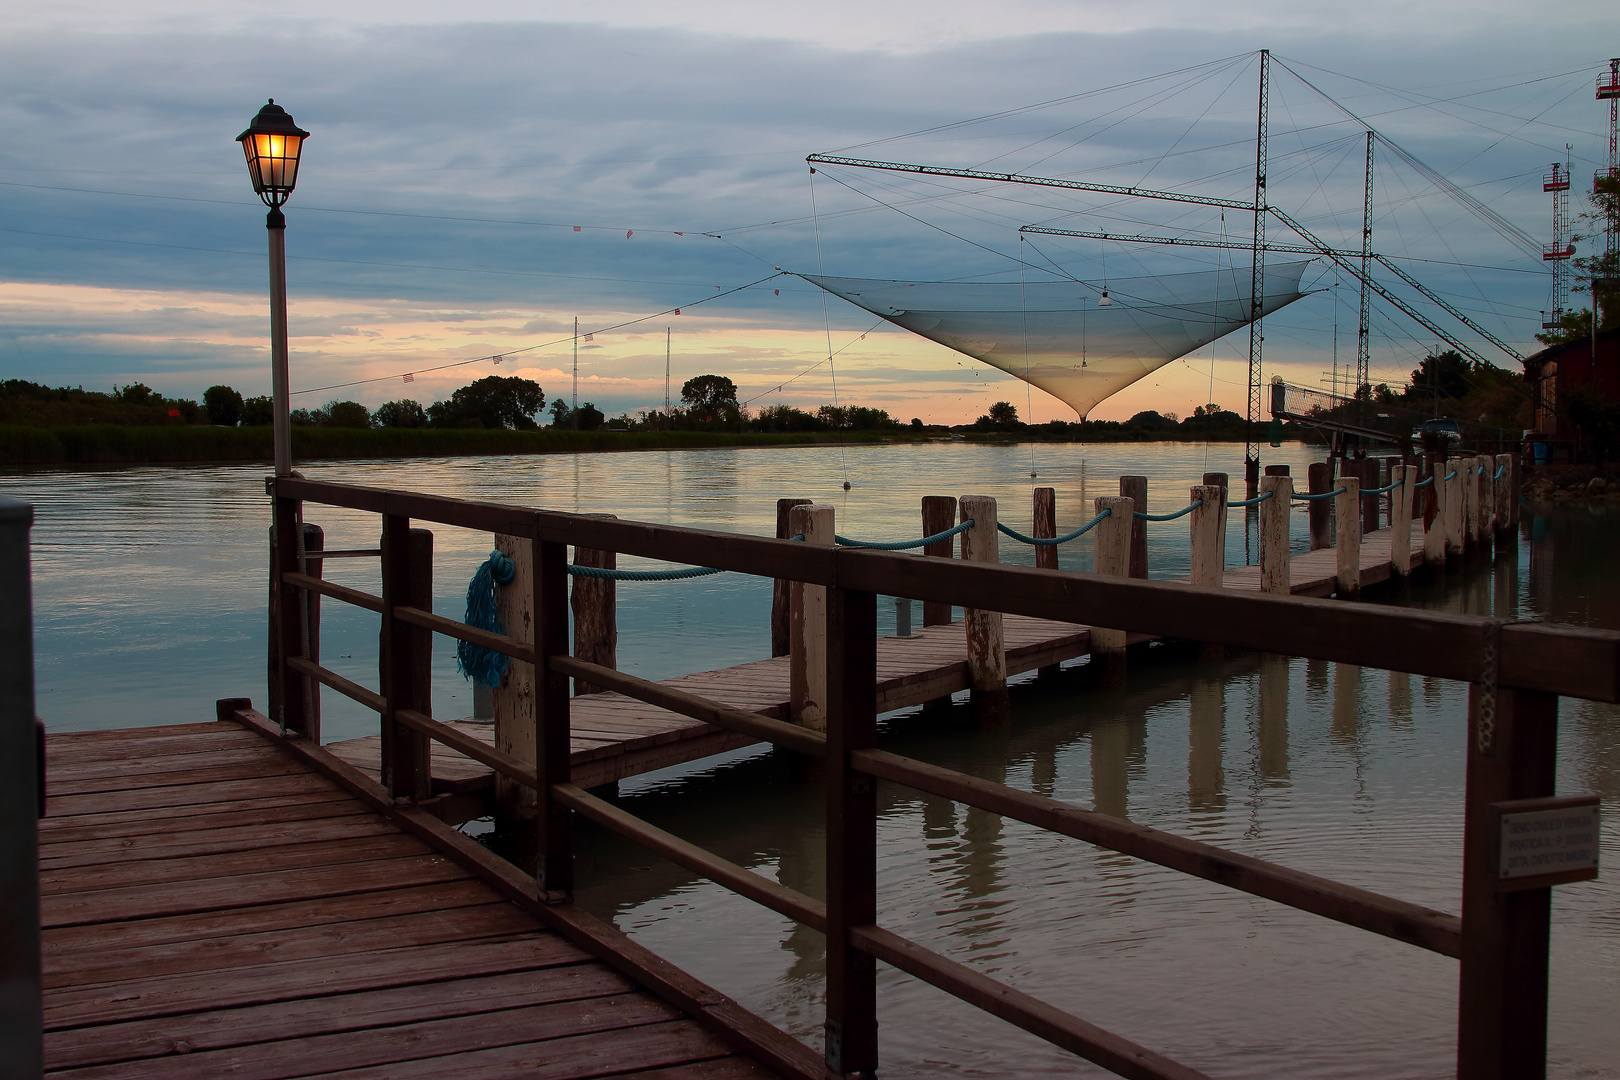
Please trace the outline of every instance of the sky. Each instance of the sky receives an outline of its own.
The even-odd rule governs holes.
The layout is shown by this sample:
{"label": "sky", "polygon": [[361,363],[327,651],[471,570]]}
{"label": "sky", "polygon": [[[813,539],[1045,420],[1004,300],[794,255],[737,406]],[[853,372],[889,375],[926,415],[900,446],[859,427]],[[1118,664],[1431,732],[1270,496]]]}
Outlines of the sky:
{"label": "sky", "polygon": [[[0,377],[103,390],[136,381],[184,398],[220,382],[252,395],[269,392],[264,222],[234,138],[270,96],[313,133],[286,216],[294,405],[436,398],[489,373],[535,378],[552,400],[571,396],[577,317],[579,397],[615,415],[663,404],[666,352],[675,397],[687,377],[727,374],[750,406],[855,403],[938,424],[969,421],[1003,398],[1031,420],[1074,419],[1068,406],[986,365],[904,332],[781,271],[895,279],[1106,282],[1110,274],[1247,270],[1248,252],[1018,234],[1019,225],[1248,242],[1252,217],[1205,207],[839,167],[807,168],[809,152],[1016,172],[1252,200],[1259,48],[1273,49],[1268,198],[1333,246],[1359,247],[1367,123],[1376,128],[1374,246],[1518,352],[1532,352],[1550,282],[1535,246],[1551,239],[1551,204],[1540,183],[1551,161],[1570,161],[1577,185],[1607,159],[1607,110],[1593,99],[1594,80],[1620,48],[1620,8],[1579,0],[1552,8],[1502,2],[1232,3],[955,2],[430,3],[292,0],[275,6],[168,0],[68,0],[9,13],[0,41]],[[1312,293],[1266,321],[1265,375],[1314,386],[1354,361],[1359,297],[1352,280],[1321,259],[1306,277]],[[1161,369],[1095,409],[1093,418],[1122,419],[1146,407],[1183,416],[1206,401],[1243,411],[1249,336],[1243,330]],[[1370,336],[1374,381],[1400,382],[1438,338],[1376,299]],[[1422,310],[1503,367],[1515,359],[1417,297]],[[1446,184],[1479,200],[1473,211],[1441,189]]]}

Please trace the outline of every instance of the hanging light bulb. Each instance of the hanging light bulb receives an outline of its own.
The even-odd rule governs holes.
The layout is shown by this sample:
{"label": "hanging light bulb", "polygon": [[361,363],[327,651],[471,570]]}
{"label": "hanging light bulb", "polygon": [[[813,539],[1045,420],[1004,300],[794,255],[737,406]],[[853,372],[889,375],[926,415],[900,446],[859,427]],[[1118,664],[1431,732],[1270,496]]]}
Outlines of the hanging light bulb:
{"label": "hanging light bulb", "polygon": [[1100,307],[1112,306],[1113,302],[1108,292],[1105,287],[1098,302]]}

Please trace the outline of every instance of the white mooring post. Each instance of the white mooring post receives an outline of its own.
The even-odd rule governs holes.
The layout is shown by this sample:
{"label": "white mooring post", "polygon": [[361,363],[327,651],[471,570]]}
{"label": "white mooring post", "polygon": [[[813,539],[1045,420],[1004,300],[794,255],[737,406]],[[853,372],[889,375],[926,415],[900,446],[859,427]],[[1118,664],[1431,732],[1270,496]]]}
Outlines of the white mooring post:
{"label": "white mooring post", "polygon": [[1462,514],[1461,535],[1465,553],[1471,553],[1478,545],[1478,500],[1479,490],[1477,476],[1479,458],[1471,456],[1463,459],[1462,465],[1458,470],[1462,488]]}
{"label": "white mooring post", "polygon": [[1342,491],[1335,499],[1336,535],[1336,596],[1340,599],[1352,600],[1360,597],[1360,549],[1361,545],[1360,480],[1357,476],[1341,475],[1337,484]]}
{"label": "white mooring post", "polygon": [[1425,565],[1431,568],[1443,570],[1446,557],[1446,486],[1444,482],[1445,469],[1443,462],[1435,466],[1428,489],[1432,494],[1435,504],[1433,519],[1426,524],[1423,555]]}
{"label": "white mooring post", "polygon": [[[1002,613],[965,608],[967,660],[973,712],[977,722],[986,726],[1000,726],[1010,722],[1010,700],[1006,686],[1007,674]],[[961,559],[966,562],[997,563],[999,559],[996,499],[986,496],[965,495],[958,498],[959,514],[962,522],[973,521],[974,525],[961,534]]]}
{"label": "white mooring post", "polygon": [[[793,581],[790,590],[790,705],[792,722],[814,730],[824,730],[826,725],[827,601],[825,586]],[[807,544],[829,546],[835,545],[835,509],[830,505],[806,504],[792,507],[789,512],[790,535],[803,535]]]}
{"label": "white mooring post", "polygon": [[1209,484],[1190,487],[1189,502],[1201,504],[1189,514],[1190,558],[1190,584],[1216,588],[1224,586],[1224,548],[1222,537],[1226,513],[1224,498],[1226,489],[1219,485]]}
{"label": "white mooring post", "polygon": [[1498,454],[1495,459],[1496,469],[1502,475],[1494,480],[1495,506],[1494,528],[1499,533],[1507,533],[1511,527],[1511,487],[1513,476],[1513,454]]}
{"label": "white mooring post", "polygon": [[[1134,520],[1135,501],[1127,497],[1104,496],[1095,498],[1094,506],[1096,514],[1108,509],[1109,513],[1093,530],[1095,541],[1093,572],[1100,575],[1123,577],[1128,576],[1132,524]],[[1091,631],[1091,652],[1112,664],[1123,663],[1127,639],[1126,631],[1092,626]]]}
{"label": "white mooring post", "polygon": [[1445,481],[1445,493],[1443,505],[1446,551],[1448,559],[1460,558],[1464,552],[1465,539],[1464,498],[1464,459],[1451,459],[1445,464],[1442,478],[1449,476]]}
{"label": "white mooring post", "polygon": [[1391,467],[1392,483],[1399,484],[1391,493],[1390,540],[1391,566],[1393,575],[1404,578],[1409,576],[1411,571],[1410,539],[1416,467],[1408,465],[1395,465]]}
{"label": "white mooring post", "polygon": [[1259,504],[1261,592],[1285,596],[1291,594],[1291,570],[1289,528],[1292,497],[1292,477],[1285,475],[1269,475],[1261,477],[1260,496],[1271,495]]}

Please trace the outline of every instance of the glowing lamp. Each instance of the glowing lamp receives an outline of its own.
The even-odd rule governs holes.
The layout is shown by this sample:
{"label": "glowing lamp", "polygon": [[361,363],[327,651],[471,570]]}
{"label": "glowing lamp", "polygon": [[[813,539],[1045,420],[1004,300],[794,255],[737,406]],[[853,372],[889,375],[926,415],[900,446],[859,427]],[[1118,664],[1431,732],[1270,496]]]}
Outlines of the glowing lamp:
{"label": "glowing lamp", "polygon": [[1102,293],[1098,303],[1100,307],[1112,306],[1113,302],[1106,288]]}
{"label": "glowing lamp", "polygon": [[274,210],[285,204],[295,187],[302,143],[309,133],[297,127],[290,115],[271,98],[255,117],[250,127],[237,137],[243,148],[255,191],[267,206]]}

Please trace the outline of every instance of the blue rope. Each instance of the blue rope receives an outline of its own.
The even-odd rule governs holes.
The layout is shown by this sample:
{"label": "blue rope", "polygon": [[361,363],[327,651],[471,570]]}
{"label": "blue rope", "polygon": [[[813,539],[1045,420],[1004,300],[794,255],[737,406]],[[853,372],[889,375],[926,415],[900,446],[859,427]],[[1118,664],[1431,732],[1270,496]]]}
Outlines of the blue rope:
{"label": "blue rope", "polygon": [[1453,470],[1443,479],[1448,482],[1453,479],[1457,477],[1458,474],[1456,470]]}
{"label": "blue rope", "polygon": [[998,522],[998,531],[1026,544],[1038,546],[1055,546],[1071,541],[1088,532],[1111,514],[1111,509],[1104,509],[1086,524],[1064,536],[1051,538],[1037,538],[1026,536]]}
{"label": "blue rope", "polygon": [[1414,488],[1419,488],[1432,483],[1435,478],[1432,475],[1414,484]]}
{"label": "blue rope", "polygon": [[[498,551],[493,551],[475,573],[468,587],[465,625],[499,634],[505,632],[496,615],[496,586],[511,583],[515,573],[515,567],[511,559]],[[505,654],[465,641],[457,643],[457,667],[459,672],[479,685],[493,688],[499,685],[509,665],[509,659]]]}
{"label": "blue rope", "polygon": [[1494,476],[1494,479],[1501,479],[1505,473],[1507,467],[1506,463],[1502,463],[1498,468]]}
{"label": "blue rope", "polygon": [[1205,504],[1203,500],[1199,500],[1177,511],[1167,514],[1153,515],[1138,511],[1133,511],[1133,517],[1140,520],[1158,522],[1174,520],[1190,513]]}
{"label": "blue rope", "polygon": [[1296,493],[1291,496],[1295,501],[1317,501],[1336,497],[1336,496],[1344,493],[1349,489],[1341,487],[1333,491],[1324,493],[1312,494],[1304,494]]}
{"label": "blue rope", "polygon": [[850,547],[892,551],[912,549],[946,540],[972,527],[976,522],[971,518],[954,527],[928,537],[912,541],[882,542],[872,542],[856,540],[835,534],[835,540],[838,545]]}
{"label": "blue rope", "polygon": [[638,582],[680,580],[712,575],[724,572],[722,568],[691,567],[659,571],[649,571],[610,569],[569,564],[566,569],[570,576],[619,581],[634,581]]}
{"label": "blue rope", "polygon": [[1396,482],[1384,487],[1373,489],[1366,489],[1359,493],[1363,496],[1375,496],[1389,493],[1401,486],[1401,482]]}
{"label": "blue rope", "polygon": [[1243,507],[1254,506],[1273,497],[1275,491],[1268,491],[1254,498],[1240,501],[1235,501],[1228,504],[1231,507]]}

